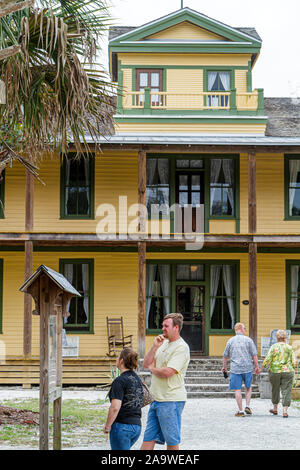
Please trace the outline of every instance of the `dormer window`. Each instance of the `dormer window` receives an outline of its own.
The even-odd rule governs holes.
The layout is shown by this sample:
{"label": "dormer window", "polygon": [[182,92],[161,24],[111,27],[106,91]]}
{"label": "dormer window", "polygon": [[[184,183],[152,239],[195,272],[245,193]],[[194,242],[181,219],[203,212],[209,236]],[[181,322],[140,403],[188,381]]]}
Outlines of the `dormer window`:
{"label": "dormer window", "polygon": [[229,95],[223,95],[222,92],[230,92],[230,71],[221,72],[215,71],[210,71],[207,76],[208,82],[208,92],[217,92],[208,95],[208,106],[213,107],[227,107],[229,102]]}

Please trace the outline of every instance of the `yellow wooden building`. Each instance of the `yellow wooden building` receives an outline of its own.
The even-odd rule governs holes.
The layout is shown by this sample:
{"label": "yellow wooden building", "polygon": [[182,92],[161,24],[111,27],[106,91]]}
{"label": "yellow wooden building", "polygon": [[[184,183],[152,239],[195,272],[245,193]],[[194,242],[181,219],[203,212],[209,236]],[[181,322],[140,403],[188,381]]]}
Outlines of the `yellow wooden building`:
{"label": "yellow wooden building", "polygon": [[[114,134],[100,140],[100,150],[91,143],[89,156],[78,161],[71,152],[64,160],[60,155],[46,155],[41,165],[40,174],[46,185],[31,181],[21,165],[7,170],[1,183],[0,256],[0,383],[38,383],[39,317],[30,315],[33,307],[19,290],[29,272],[43,264],[63,273],[82,295],[69,304],[70,315],[64,325],[68,337],[79,336],[79,358],[65,360],[64,382],[101,383],[108,363],[106,317],[123,317],[126,334],[133,334],[133,346],[143,355],[160,329],[163,316],[168,312],[179,311],[184,315],[183,335],[195,356],[221,356],[235,322],[242,321],[260,351],[262,337],[267,337],[274,328],[291,329],[291,341],[297,340],[300,332],[299,281],[300,251],[300,100],[264,98],[263,88],[252,89],[252,74],[262,46],[261,39],[253,27],[234,28],[186,7],[139,27],[114,27],[110,29],[109,56],[111,78],[124,89],[116,104]],[[266,80],[273,80],[271,71]]]}

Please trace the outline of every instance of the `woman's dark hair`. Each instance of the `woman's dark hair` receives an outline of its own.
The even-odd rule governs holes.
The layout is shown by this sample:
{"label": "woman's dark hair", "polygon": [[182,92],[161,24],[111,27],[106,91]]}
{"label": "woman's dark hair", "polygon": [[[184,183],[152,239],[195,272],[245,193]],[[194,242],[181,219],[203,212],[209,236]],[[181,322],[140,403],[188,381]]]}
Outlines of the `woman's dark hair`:
{"label": "woman's dark hair", "polygon": [[128,347],[123,349],[120,354],[120,359],[122,359],[124,364],[124,367],[127,369],[132,370],[137,369],[138,365],[138,355],[133,349]]}

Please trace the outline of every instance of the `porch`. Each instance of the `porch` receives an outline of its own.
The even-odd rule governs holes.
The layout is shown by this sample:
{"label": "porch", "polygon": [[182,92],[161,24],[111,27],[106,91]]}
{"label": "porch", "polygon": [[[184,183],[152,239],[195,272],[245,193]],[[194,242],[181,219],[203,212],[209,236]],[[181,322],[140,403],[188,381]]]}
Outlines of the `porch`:
{"label": "porch", "polygon": [[[108,384],[111,382],[111,365],[115,367],[115,359],[101,356],[92,356],[90,357],[63,358],[63,376],[62,381],[63,385],[95,385],[93,386]],[[21,385],[25,388],[31,388],[31,385],[39,385],[40,381],[40,360],[38,356],[34,356],[30,358],[24,358],[24,356],[12,356],[6,358],[5,362],[0,362],[0,385]]]}
{"label": "porch", "polygon": [[264,89],[257,89],[252,92],[239,92],[235,89],[228,91],[213,91],[193,93],[176,93],[164,91],[154,91],[149,88],[142,89],[144,90],[126,92],[119,98],[117,110],[118,114],[126,114],[132,112],[146,114],[159,114],[160,110],[164,114],[167,112],[171,113],[188,111],[192,113],[211,112],[218,111],[219,115],[221,110],[229,114],[239,112],[249,112],[262,115],[264,112]]}

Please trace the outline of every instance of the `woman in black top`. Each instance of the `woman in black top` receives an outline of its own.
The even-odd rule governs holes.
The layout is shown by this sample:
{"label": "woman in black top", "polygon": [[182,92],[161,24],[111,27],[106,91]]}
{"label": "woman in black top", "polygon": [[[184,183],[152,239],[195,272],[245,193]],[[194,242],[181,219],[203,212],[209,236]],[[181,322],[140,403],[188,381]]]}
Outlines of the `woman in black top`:
{"label": "woman in black top", "polygon": [[117,359],[116,364],[122,374],[113,381],[109,394],[109,397],[111,402],[105,427],[104,432],[110,434],[110,442],[112,450],[129,450],[139,437],[141,432],[141,409],[143,402],[143,389],[141,380],[134,371],[138,365],[138,354],[131,348],[124,348]]}

